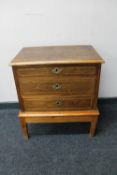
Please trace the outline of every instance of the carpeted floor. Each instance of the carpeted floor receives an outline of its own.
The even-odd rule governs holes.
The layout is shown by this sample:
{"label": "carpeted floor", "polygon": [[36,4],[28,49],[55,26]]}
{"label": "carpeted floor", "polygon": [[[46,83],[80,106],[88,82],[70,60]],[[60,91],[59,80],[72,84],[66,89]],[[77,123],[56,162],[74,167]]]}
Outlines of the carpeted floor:
{"label": "carpeted floor", "polygon": [[96,136],[93,138],[88,137],[89,124],[53,124],[29,125],[30,134],[30,138],[28,142],[23,139],[19,123],[17,116],[18,110],[16,109],[5,109],[0,110],[0,175],[38,175],[36,174],[43,175],[117,175],[117,103],[101,103],[100,106],[100,110],[102,114],[99,122]]}

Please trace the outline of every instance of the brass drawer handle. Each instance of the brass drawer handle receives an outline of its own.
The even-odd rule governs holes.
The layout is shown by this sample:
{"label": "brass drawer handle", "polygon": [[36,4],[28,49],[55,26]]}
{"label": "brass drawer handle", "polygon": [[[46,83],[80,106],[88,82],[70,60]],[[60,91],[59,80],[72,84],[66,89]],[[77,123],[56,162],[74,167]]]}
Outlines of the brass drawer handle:
{"label": "brass drawer handle", "polygon": [[61,89],[62,86],[59,84],[57,83],[52,86],[54,90],[58,90]]}
{"label": "brass drawer handle", "polygon": [[54,74],[58,74],[62,72],[62,68],[56,67],[52,69],[52,71]]}
{"label": "brass drawer handle", "polygon": [[58,106],[61,106],[62,105],[62,101],[60,100],[58,100],[54,103]]}

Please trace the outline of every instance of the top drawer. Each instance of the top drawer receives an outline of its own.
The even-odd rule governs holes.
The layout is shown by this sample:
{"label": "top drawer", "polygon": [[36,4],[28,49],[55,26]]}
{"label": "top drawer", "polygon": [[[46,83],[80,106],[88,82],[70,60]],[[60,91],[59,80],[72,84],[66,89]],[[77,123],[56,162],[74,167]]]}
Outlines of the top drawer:
{"label": "top drawer", "polygon": [[41,66],[35,66],[31,67],[29,66],[19,67],[17,68],[17,72],[18,76],[54,76],[65,75],[63,76],[68,75],[95,75],[96,73],[96,66],[94,65],[58,65],[52,66],[54,65],[48,66],[43,65]]}

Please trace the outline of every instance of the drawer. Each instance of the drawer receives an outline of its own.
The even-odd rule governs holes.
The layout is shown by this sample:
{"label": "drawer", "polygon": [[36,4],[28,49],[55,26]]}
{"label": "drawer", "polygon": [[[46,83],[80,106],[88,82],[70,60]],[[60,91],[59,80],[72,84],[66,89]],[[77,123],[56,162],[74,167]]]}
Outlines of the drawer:
{"label": "drawer", "polygon": [[91,97],[87,97],[83,98],[76,95],[68,96],[43,96],[43,95],[38,98],[24,98],[22,99],[24,107],[24,110],[27,111],[52,111],[53,110],[57,111],[62,110],[60,111],[69,110],[78,110],[85,109],[83,110],[90,109],[92,108],[92,99]]}
{"label": "drawer", "polygon": [[88,95],[93,95],[95,91],[95,89],[96,77],[85,78],[69,77],[59,77],[55,78],[51,77],[22,77],[20,78],[19,79],[19,83],[20,89],[22,96],[29,95],[40,95],[46,94],[44,95],[50,94],[67,93],[68,95],[71,94],[75,93],[78,95],[83,95],[81,96]]}
{"label": "drawer", "polygon": [[26,66],[17,68],[17,72],[18,76],[56,76],[63,75],[61,76],[70,75],[95,75],[96,73],[96,66],[94,65],[61,65],[51,66],[53,65],[48,66],[44,65],[46,66],[41,65],[43,66]]}

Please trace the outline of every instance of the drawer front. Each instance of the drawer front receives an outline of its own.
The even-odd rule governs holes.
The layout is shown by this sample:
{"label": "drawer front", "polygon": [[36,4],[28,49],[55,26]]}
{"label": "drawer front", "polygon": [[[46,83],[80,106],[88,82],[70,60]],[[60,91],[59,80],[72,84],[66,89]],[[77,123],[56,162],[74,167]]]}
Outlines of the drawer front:
{"label": "drawer front", "polygon": [[94,77],[86,78],[68,77],[60,77],[56,78],[50,77],[20,77],[19,79],[19,83],[20,89],[22,96],[29,95],[39,95],[46,94],[44,95],[51,94],[65,93],[69,94],[67,95],[75,93],[78,95],[93,95],[95,90],[95,86],[96,78],[94,75]]}
{"label": "drawer front", "polygon": [[50,65],[51,66],[45,66],[41,65],[43,66],[35,66],[19,67],[17,70],[18,77],[19,76],[50,76],[69,75],[96,75],[96,66],[94,65],[67,65],[61,66],[63,65],[59,66],[61,65],[54,66]]}
{"label": "drawer front", "polygon": [[89,97],[82,98],[74,95],[75,96],[41,96],[38,98],[24,98],[22,99],[24,107],[24,110],[27,111],[49,111],[53,110],[57,111],[61,110],[65,111],[63,110],[78,110],[87,109],[91,109],[92,105],[92,99]]}

